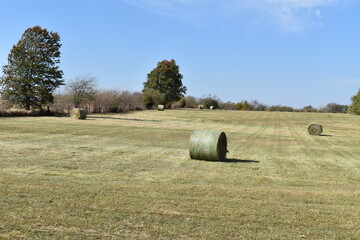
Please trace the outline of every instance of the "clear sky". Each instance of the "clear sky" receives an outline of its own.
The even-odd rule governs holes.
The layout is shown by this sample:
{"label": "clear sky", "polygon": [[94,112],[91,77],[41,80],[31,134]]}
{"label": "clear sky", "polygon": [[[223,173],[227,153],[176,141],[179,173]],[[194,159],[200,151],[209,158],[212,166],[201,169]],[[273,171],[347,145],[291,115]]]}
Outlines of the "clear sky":
{"label": "clear sky", "polygon": [[60,34],[62,46],[61,66],[66,80],[89,73],[96,77],[100,88],[141,91],[147,75],[159,61],[175,59],[184,77],[182,82],[188,89],[187,95],[198,97],[208,94],[214,94],[224,101],[256,100],[271,105],[279,104],[301,108],[306,105],[323,106],[331,102],[349,105],[351,96],[356,94],[360,84],[360,0],[0,0],[0,66],[7,64],[7,55],[26,29],[37,25]]}

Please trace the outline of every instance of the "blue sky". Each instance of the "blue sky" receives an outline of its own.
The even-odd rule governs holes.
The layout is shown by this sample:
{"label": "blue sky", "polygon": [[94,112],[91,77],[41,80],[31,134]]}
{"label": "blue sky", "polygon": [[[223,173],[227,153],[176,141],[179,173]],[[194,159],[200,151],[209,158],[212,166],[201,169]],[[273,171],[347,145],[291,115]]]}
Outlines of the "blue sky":
{"label": "blue sky", "polygon": [[301,108],[306,105],[323,106],[331,102],[349,105],[351,96],[355,94],[360,86],[360,0],[167,0],[6,0],[1,2],[0,27],[0,66],[7,64],[7,55],[27,28],[37,25],[60,34],[62,46],[61,66],[66,80],[89,73],[96,77],[100,88],[141,91],[147,74],[154,68],[158,61],[175,59],[184,77],[182,82],[188,89],[187,95],[198,97],[208,94],[214,94],[224,101],[256,100],[271,105],[281,104]]}

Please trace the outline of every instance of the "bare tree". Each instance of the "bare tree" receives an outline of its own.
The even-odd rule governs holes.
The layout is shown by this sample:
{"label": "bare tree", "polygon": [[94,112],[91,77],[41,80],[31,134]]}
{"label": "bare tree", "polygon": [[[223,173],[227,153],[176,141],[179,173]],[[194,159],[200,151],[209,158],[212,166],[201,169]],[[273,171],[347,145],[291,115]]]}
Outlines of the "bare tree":
{"label": "bare tree", "polygon": [[94,100],[95,96],[96,88],[96,81],[95,77],[91,76],[91,74],[86,74],[88,75],[78,76],[68,82],[66,86],[66,90],[67,94],[69,94],[75,107],[79,107],[83,104],[90,101]]}

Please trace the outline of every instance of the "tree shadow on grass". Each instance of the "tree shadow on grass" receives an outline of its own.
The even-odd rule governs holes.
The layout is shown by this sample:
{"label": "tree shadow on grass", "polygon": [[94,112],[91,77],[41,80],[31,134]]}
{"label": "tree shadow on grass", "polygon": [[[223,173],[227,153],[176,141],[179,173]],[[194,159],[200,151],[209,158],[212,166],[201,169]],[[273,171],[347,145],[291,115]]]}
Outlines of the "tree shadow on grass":
{"label": "tree shadow on grass", "polygon": [[87,118],[92,119],[92,118],[99,119],[104,119],[119,120],[132,121],[147,122],[164,122],[161,120],[149,120],[145,119],[129,118],[122,118],[106,117],[98,117],[92,116]]}
{"label": "tree shadow on grass", "polygon": [[252,160],[235,159],[230,158],[227,158],[221,162],[232,163],[260,163],[260,161]]}

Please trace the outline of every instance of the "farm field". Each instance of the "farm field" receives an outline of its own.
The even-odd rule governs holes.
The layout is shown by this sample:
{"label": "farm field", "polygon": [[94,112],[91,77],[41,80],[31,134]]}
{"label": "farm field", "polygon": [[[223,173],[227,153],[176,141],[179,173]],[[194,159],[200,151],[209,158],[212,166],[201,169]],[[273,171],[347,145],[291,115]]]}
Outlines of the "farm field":
{"label": "farm field", "polygon": [[[85,120],[73,120],[67,117],[30,117],[0,118],[0,239],[360,239],[360,117],[345,114],[258,112],[213,110],[166,110],[162,111],[144,111],[125,114],[92,114]],[[193,129],[210,129],[224,131],[227,136],[229,153],[225,162],[191,160],[189,156],[189,139]],[[324,128],[323,136],[310,136],[307,132],[307,126],[312,122],[320,122]]]}

